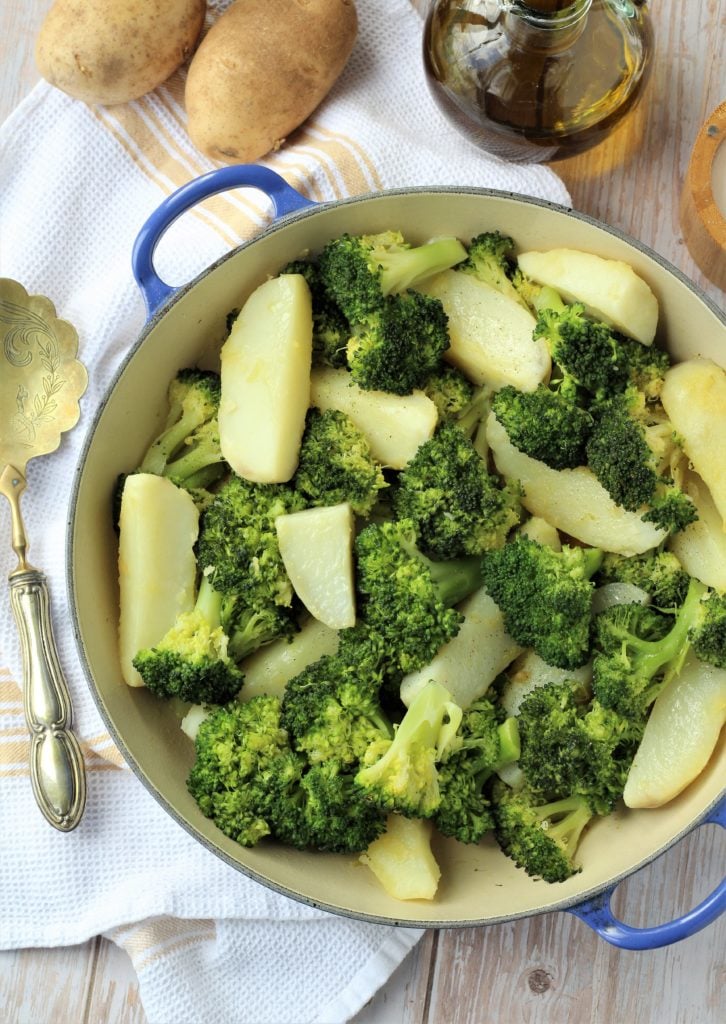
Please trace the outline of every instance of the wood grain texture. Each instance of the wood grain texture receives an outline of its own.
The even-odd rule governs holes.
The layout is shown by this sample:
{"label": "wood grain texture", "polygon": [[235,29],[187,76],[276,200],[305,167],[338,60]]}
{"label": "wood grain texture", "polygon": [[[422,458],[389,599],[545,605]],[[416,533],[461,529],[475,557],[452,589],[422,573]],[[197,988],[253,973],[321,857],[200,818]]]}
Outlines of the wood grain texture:
{"label": "wood grain texture", "polygon": [[[554,914],[487,928],[428,932],[384,987],[355,1019],[355,1024],[637,1024],[719,1024],[726,1019],[726,918],[678,945],[647,953],[630,953],[611,948],[571,915]],[[703,119],[726,97],[726,63],[723,58],[726,0],[703,0],[699,3],[660,0],[651,6],[657,56],[645,98],[632,117],[595,150],[552,165],[569,187],[575,208],[622,229],[666,257],[722,306],[725,295],[698,270],[682,240],[678,218],[678,203],[692,147]],[[7,1024],[146,1024],[133,971],[127,954],[102,938],[68,949],[0,952],[0,1019]],[[637,926],[659,923],[697,904],[724,874],[724,834],[710,825],[698,831],[618,888],[613,907],[623,919]],[[35,33],[52,0],[5,0],[0,5],[0,121],[6,117],[37,80],[32,54]],[[428,0],[412,0],[423,9]]]}

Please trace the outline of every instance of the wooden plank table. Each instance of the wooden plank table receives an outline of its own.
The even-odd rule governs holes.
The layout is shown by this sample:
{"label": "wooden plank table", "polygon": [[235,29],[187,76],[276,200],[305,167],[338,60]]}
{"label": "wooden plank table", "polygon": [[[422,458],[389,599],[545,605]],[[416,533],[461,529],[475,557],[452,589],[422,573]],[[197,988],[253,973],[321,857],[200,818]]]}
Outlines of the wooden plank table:
{"label": "wooden plank table", "polygon": [[[719,1024],[726,1019],[725,975],[726,917],[697,935],[666,949],[640,954],[616,950],[594,936],[586,926],[567,914],[555,914],[483,929],[429,931],[383,989],[356,1018],[356,1024],[530,1024]],[[684,4],[676,0],[659,0],[652,9],[657,55],[646,99],[632,118],[596,149],[554,165],[572,193],[574,206],[642,240],[678,267],[721,305],[725,295],[696,268],[681,237],[677,205],[692,146],[701,123],[726,96],[726,63],[723,59],[726,0]],[[0,953],[0,1019],[10,1024],[140,1024],[146,1021],[131,963],[119,948],[98,937],[74,948],[21,950]],[[725,859],[722,835],[716,827],[707,825],[620,887],[613,906],[629,923],[641,926],[665,921],[695,905],[722,879]],[[6,117],[38,79],[31,57],[35,33],[52,0],[5,0],[0,6],[0,121]]]}

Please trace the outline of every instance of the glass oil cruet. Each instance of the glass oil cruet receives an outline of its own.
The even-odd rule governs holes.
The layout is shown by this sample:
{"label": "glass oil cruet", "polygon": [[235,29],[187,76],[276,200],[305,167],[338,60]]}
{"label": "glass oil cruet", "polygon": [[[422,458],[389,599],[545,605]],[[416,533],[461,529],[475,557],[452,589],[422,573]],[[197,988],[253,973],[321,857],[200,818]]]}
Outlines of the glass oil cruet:
{"label": "glass oil cruet", "polygon": [[652,35],[645,0],[469,0],[432,0],[424,28],[424,63],[431,91],[444,114],[476,144],[496,156],[519,162],[553,160],[579,152],[601,141],[634,105],[643,91],[650,65]]}

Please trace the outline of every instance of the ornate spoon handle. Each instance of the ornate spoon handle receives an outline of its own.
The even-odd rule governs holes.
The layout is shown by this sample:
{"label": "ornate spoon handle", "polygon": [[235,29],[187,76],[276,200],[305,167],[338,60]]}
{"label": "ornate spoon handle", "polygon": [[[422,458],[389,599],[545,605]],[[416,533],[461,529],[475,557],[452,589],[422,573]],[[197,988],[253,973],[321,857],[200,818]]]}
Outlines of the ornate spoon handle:
{"label": "ornate spoon handle", "polygon": [[25,717],[31,733],[30,770],[33,791],[40,810],[51,825],[65,833],[74,829],[80,821],[86,802],[86,782],[84,761],[77,739],[71,731],[71,701],[56,650],[50,614],[49,592],[45,575],[36,569],[30,568],[15,571],[9,578],[12,607],[19,631],[23,660],[23,681]]}

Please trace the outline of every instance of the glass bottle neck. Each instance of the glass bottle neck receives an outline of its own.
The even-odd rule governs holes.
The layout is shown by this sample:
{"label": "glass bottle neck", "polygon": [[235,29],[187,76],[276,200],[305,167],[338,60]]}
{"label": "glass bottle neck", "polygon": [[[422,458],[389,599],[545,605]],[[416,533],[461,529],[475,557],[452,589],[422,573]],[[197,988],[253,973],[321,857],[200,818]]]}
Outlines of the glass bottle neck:
{"label": "glass bottle neck", "polygon": [[505,20],[506,31],[512,42],[527,48],[555,51],[564,49],[572,44],[584,29],[586,17],[592,5],[592,0],[512,0],[507,5]]}

